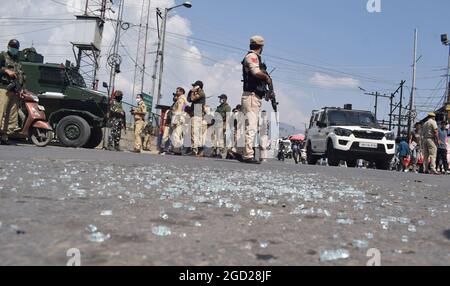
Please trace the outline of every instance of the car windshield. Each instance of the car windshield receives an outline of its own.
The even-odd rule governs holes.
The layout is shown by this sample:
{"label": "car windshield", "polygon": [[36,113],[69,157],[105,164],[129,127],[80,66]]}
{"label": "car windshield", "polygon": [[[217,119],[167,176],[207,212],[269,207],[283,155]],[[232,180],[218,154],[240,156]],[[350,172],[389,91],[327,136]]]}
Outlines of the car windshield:
{"label": "car windshield", "polygon": [[336,110],[328,112],[328,121],[331,126],[361,126],[374,127],[378,127],[377,121],[372,113],[368,112],[363,112],[344,110]]}
{"label": "car windshield", "polygon": [[72,86],[73,85],[79,87],[86,88],[86,84],[82,76],[76,71],[72,69],[68,68],[67,70],[66,68],[66,73],[68,80]]}

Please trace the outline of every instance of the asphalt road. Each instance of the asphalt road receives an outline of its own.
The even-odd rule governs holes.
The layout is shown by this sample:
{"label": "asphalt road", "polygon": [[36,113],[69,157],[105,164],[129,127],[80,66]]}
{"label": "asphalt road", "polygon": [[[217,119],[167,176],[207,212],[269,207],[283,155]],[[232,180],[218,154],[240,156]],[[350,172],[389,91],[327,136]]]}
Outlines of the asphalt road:
{"label": "asphalt road", "polygon": [[0,146],[0,265],[65,265],[69,259],[66,255],[67,250],[74,248],[81,250],[81,265],[254,265],[258,266],[299,265],[366,265],[368,249],[380,250],[382,265],[450,265],[450,176],[430,176],[371,170],[323,167],[319,166],[296,166],[292,162],[280,163],[275,161],[259,166],[242,165],[237,162],[197,158],[146,155],[54,147],[40,148],[26,146]]}

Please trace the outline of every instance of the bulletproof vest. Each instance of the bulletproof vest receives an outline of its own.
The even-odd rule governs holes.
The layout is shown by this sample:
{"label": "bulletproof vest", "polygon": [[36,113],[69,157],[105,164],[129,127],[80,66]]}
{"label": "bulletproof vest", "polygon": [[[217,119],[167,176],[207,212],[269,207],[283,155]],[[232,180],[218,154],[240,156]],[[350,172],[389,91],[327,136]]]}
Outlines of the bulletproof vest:
{"label": "bulletproof vest", "polygon": [[[17,74],[20,86],[24,84],[24,74],[22,70],[22,68],[17,56],[17,61],[6,52],[2,52],[1,54],[0,52],[0,66],[13,71]],[[7,74],[2,74],[0,80],[0,86],[6,87],[10,82],[10,79],[5,75]]]}
{"label": "bulletproof vest", "polygon": [[121,118],[122,116],[122,114],[120,114],[124,111],[123,108],[122,103],[115,100],[111,108],[112,116],[115,117]]}
{"label": "bulletproof vest", "polygon": [[[244,92],[253,92],[258,96],[261,98],[264,97],[267,91],[267,86],[265,81],[258,78],[251,73],[251,71],[246,71],[245,62],[245,57],[242,62],[243,70],[243,81],[244,85],[243,86]],[[256,53],[252,52],[248,52],[247,56],[253,53],[257,55],[259,60],[259,67],[262,72],[266,72],[267,70],[267,66],[262,61],[261,56]]]}

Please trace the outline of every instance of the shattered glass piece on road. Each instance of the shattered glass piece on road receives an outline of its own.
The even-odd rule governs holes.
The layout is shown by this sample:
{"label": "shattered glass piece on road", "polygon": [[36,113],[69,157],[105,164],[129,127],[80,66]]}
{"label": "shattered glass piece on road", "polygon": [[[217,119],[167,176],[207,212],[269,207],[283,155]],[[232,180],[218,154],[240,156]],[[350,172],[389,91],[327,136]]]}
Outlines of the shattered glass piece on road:
{"label": "shattered glass piece on road", "polygon": [[347,250],[341,249],[337,249],[339,250],[328,250],[321,253],[320,260],[322,262],[327,262],[341,260],[348,259],[350,256],[349,252]]}
{"label": "shattered glass piece on road", "polygon": [[103,216],[112,216],[113,214],[112,210],[105,210],[103,211],[102,211],[100,215]]}
{"label": "shattered glass piece on road", "polygon": [[268,248],[269,244],[269,242],[267,241],[261,241],[260,244],[260,248],[264,249]]}
{"label": "shattered glass piece on road", "polygon": [[88,225],[86,229],[87,231],[93,233],[98,231],[98,228],[94,225],[90,224],[92,225]]}
{"label": "shattered glass piece on road", "polygon": [[89,241],[97,243],[101,243],[106,241],[106,240],[110,239],[110,235],[108,234],[106,235],[100,232],[94,232],[89,235]]}
{"label": "shattered glass piece on road", "polygon": [[355,222],[351,219],[337,219],[336,222],[341,225],[353,225],[354,223]]}
{"label": "shattered glass piece on road", "polygon": [[416,226],[414,225],[409,225],[408,227],[408,231],[414,233],[418,232],[417,231]]}
{"label": "shattered glass piece on road", "polygon": [[172,233],[170,228],[165,226],[157,226],[152,228],[152,232],[154,235],[163,237],[170,236]]}
{"label": "shattered glass piece on road", "polygon": [[370,246],[369,245],[368,241],[364,240],[353,240],[352,245],[357,248],[360,249],[366,249]]}

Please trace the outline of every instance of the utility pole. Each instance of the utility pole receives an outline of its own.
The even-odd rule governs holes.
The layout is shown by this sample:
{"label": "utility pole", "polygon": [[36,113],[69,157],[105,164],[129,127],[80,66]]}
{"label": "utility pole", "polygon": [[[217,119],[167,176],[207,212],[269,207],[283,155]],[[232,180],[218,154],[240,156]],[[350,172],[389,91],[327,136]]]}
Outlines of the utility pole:
{"label": "utility pole", "polygon": [[158,86],[157,101],[157,105],[160,105],[161,100],[162,96],[161,92],[162,90],[162,86],[164,67],[164,58],[165,46],[166,36],[167,20],[169,11],[170,10],[166,8],[164,14],[162,24],[162,34],[160,56],[160,60],[159,81]]}
{"label": "utility pole", "polygon": [[401,137],[402,118],[403,100],[403,89],[405,82],[406,81],[402,81],[400,87],[400,99],[399,108],[398,125],[398,137]]}
{"label": "utility pole", "polygon": [[162,19],[162,15],[161,11],[158,7],[156,13],[157,22],[158,38],[158,44],[153,71],[152,80],[152,95],[153,97],[157,96],[158,97],[158,101],[156,105],[159,105],[159,95],[160,94],[156,95],[156,89],[157,71],[159,63],[159,59],[161,55],[161,30],[160,19]]}
{"label": "utility pole", "polygon": [[[115,84],[116,76],[120,71],[120,66],[122,59],[119,54],[120,40],[122,27],[123,15],[125,0],[121,0],[119,4],[119,8],[115,30],[115,36],[114,40],[113,51],[108,57],[107,62],[111,69],[110,72],[110,76],[108,88],[109,93],[108,96],[108,110],[107,117],[109,120],[109,113],[111,101],[113,94],[115,90]],[[109,135],[109,129],[105,127],[103,142],[103,148],[106,149],[108,144],[107,139]]]}
{"label": "utility pole", "polygon": [[375,113],[375,119],[376,117],[378,121],[377,114],[378,116],[378,98],[380,97],[385,98],[389,98],[390,100],[391,96],[377,92],[373,93],[373,92],[371,93],[364,93],[367,95],[374,96],[375,98],[375,107],[374,105]]}
{"label": "utility pole", "polygon": [[[119,53],[120,42],[121,34],[122,27],[123,15],[125,0],[121,0],[119,6],[119,10],[117,19],[116,23],[114,43],[113,52],[109,55],[108,59],[108,63],[111,68],[109,85],[111,93],[115,90],[115,82],[116,76],[120,71],[120,66],[122,59]],[[112,94],[109,94],[109,101],[111,100]]]}
{"label": "utility pole", "polygon": [[417,60],[417,49],[418,31],[419,30],[415,29],[414,38],[414,50],[413,71],[413,76],[411,92],[410,100],[409,104],[408,125],[408,134],[410,134],[412,129],[413,119],[415,120],[416,119],[412,117],[415,113],[415,102],[416,84],[416,80]]}
{"label": "utility pole", "polygon": [[79,72],[85,80],[86,84],[89,88],[96,89],[98,83],[97,74],[99,67],[101,52],[101,47],[106,14],[108,0],[86,0],[85,5],[84,14],[75,16],[84,29],[86,27],[92,31],[85,31],[87,35],[94,35],[93,37],[88,39],[89,36],[78,34],[77,35],[72,43],[74,56],[76,60],[76,66]]}
{"label": "utility pole", "polygon": [[392,93],[390,99],[390,105],[389,122],[389,130],[392,131],[392,124],[393,124],[392,120],[394,109],[394,103],[395,93]]}
{"label": "utility pole", "polygon": [[135,68],[133,88],[132,94],[133,98],[137,93],[142,94],[144,91],[144,87],[146,68],[147,49],[150,14],[150,10],[151,0],[142,0],[141,16],[137,49],[136,53]]}
{"label": "utility pole", "polygon": [[447,99],[446,108],[448,113],[447,120],[449,123],[450,121],[450,43],[449,45],[449,52],[448,59],[447,76],[446,94]]}

